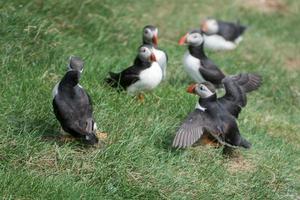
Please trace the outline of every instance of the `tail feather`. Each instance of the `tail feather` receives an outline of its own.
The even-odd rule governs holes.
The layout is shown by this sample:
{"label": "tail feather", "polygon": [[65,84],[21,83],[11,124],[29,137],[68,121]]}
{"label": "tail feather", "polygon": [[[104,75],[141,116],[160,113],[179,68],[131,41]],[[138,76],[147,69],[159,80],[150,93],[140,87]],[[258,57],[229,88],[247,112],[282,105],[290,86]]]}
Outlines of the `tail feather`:
{"label": "tail feather", "polygon": [[105,80],[105,82],[111,86],[112,87],[118,87],[119,85],[120,74],[119,73],[109,72],[109,78],[108,76]]}
{"label": "tail feather", "polygon": [[251,148],[252,144],[244,138],[242,137],[241,136],[240,146],[246,148],[247,149]]}
{"label": "tail feather", "polygon": [[241,35],[245,32],[245,31],[247,28],[247,26],[243,25],[240,24],[240,19],[239,21],[238,19],[236,24],[239,29],[240,36]]}
{"label": "tail feather", "polygon": [[239,30],[241,36],[245,31],[247,28],[247,26],[240,25]]}

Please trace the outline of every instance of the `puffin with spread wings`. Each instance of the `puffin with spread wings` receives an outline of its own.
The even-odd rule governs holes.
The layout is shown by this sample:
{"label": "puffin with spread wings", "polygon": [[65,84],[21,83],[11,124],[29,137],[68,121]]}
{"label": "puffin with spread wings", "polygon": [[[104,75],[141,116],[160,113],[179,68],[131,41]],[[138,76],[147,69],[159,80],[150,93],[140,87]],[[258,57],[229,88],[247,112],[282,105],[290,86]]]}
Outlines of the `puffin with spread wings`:
{"label": "puffin with spread wings", "polygon": [[221,144],[231,148],[235,148],[240,147],[249,148],[251,147],[251,143],[241,136],[238,126],[237,121],[238,116],[241,111],[242,107],[245,107],[247,103],[246,93],[256,90],[261,84],[262,80],[259,75],[247,73],[246,73],[225,77],[222,82],[224,85],[226,93],[223,97],[217,98],[214,85],[209,82],[194,84],[188,87],[188,92],[200,96],[199,100],[194,111],[189,114],[179,128],[173,141],[173,147],[180,148],[185,148],[191,146],[204,136],[207,134],[211,136]]}

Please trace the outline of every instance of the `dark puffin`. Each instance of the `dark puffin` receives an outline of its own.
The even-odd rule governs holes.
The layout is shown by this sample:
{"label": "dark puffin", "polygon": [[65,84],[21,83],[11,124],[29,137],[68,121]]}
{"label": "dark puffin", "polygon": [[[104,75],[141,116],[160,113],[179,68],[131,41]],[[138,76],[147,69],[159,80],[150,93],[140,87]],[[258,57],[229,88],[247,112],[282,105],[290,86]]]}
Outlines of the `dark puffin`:
{"label": "dark puffin", "polygon": [[60,82],[54,87],[53,92],[53,108],[55,115],[57,119],[60,123],[63,130],[68,133],[77,138],[84,141],[85,143],[93,145],[98,143],[98,139],[95,134],[96,134],[96,124],[93,115],[93,110],[91,98],[79,83],[80,77],[84,67],[84,63],[81,59],[77,57],[71,56],[69,60],[68,70]]}
{"label": "dark puffin", "polygon": [[156,63],[156,58],[153,52],[151,45],[142,45],[138,50],[138,55],[135,60],[133,65],[118,73],[109,72],[109,76],[106,80],[107,83],[113,87],[119,87],[125,90],[130,94],[138,94],[141,92],[151,90],[158,86],[161,81],[163,76],[161,68],[157,62]]}
{"label": "dark puffin", "polygon": [[147,44],[152,46],[152,50],[157,60],[157,61],[161,68],[163,73],[163,81],[166,77],[166,71],[167,67],[168,57],[166,52],[158,48],[158,28],[152,25],[148,25],[143,28],[143,44]]}
{"label": "dark puffin", "polygon": [[173,147],[182,148],[188,147],[192,145],[206,134],[209,134],[213,138],[226,147],[233,148],[240,147],[249,148],[251,147],[251,143],[241,136],[237,122],[238,116],[241,111],[242,107],[245,107],[247,102],[246,93],[250,92],[258,88],[261,84],[261,77],[255,74],[246,73],[233,76],[229,76],[223,79],[223,83],[226,91],[225,95],[221,98],[217,98],[214,86],[208,82],[200,83],[191,85],[188,89],[189,94],[190,93],[196,94],[200,96],[199,101],[197,102],[195,110],[188,115],[179,128],[173,141]]}
{"label": "dark puffin", "polygon": [[179,42],[180,45],[187,44],[188,46],[188,50],[185,54],[183,58],[184,69],[192,79],[198,83],[208,81],[214,84],[217,88],[221,87],[222,81],[225,76],[224,74],[213,61],[208,58],[205,53],[203,48],[204,42],[203,36],[199,30],[194,30],[182,36]]}
{"label": "dark puffin", "polygon": [[239,21],[238,23],[227,22],[219,20],[209,18],[204,20],[201,24],[201,31],[203,32],[204,36],[205,44],[204,42],[204,47],[207,48],[214,50],[232,50],[236,48],[238,44],[242,41],[243,37],[242,36],[246,29],[246,26],[240,25]]}

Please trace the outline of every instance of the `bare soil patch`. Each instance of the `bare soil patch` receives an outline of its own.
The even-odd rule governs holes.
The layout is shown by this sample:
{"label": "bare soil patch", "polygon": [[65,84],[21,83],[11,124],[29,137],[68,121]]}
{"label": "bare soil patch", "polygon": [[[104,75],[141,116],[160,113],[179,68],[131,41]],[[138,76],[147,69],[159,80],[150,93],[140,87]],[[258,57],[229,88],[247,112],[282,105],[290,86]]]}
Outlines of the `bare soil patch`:
{"label": "bare soil patch", "polygon": [[225,165],[228,171],[233,174],[233,173],[242,172],[247,172],[254,171],[256,167],[251,161],[246,159],[241,156],[237,156],[239,157],[236,157],[229,159]]}
{"label": "bare soil patch", "polygon": [[288,11],[288,7],[286,3],[284,1],[280,0],[249,0],[251,1],[245,0],[238,0],[238,1],[243,7],[257,10],[264,13],[281,12],[283,13]]}
{"label": "bare soil patch", "polygon": [[288,57],[285,62],[285,65],[286,69],[291,70],[289,71],[300,70],[300,58],[296,58]]}

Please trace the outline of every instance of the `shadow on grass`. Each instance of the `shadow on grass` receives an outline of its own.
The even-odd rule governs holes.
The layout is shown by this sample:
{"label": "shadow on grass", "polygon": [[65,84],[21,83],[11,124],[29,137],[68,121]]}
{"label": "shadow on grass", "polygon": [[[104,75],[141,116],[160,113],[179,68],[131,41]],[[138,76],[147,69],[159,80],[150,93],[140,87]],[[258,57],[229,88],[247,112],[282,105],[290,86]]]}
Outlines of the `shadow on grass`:
{"label": "shadow on grass", "polygon": [[164,137],[164,139],[162,141],[160,140],[156,142],[155,141],[155,146],[159,149],[161,149],[166,152],[170,152],[176,155],[180,155],[184,150],[185,149],[180,149],[172,147],[172,143],[174,138],[174,135],[172,134],[166,134]]}

